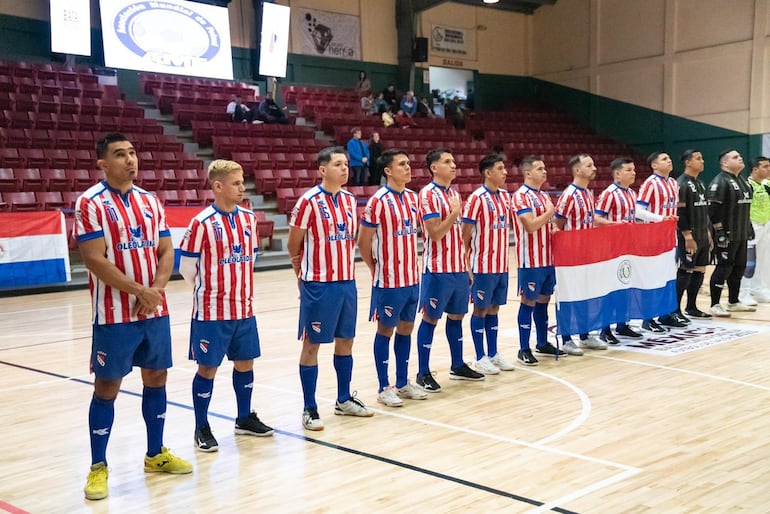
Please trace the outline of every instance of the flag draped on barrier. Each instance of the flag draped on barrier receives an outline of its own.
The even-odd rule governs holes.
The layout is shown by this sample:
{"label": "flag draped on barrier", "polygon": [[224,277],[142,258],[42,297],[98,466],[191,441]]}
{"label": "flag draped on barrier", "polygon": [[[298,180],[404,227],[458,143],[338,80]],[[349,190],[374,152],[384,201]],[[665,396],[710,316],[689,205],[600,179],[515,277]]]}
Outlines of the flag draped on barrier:
{"label": "flag draped on barrier", "polygon": [[66,227],[63,214],[57,210],[48,212],[8,213],[0,214],[0,289],[39,286],[66,283],[71,279]]}
{"label": "flag draped on barrier", "polygon": [[556,301],[558,334],[579,334],[602,328],[612,323],[627,321],[631,319],[646,319],[673,312],[676,307],[676,263],[675,220],[649,224],[620,224],[586,230],[556,232],[553,239],[553,247],[557,286]]}

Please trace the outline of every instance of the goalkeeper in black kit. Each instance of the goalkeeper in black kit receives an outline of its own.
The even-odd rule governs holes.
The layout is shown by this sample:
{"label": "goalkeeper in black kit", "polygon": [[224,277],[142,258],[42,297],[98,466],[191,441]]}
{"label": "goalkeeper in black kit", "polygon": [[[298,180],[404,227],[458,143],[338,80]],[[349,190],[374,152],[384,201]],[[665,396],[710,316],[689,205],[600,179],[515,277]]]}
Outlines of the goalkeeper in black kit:
{"label": "goalkeeper in black kit", "polygon": [[[708,189],[709,215],[713,228],[716,259],[716,267],[711,277],[710,285],[711,303],[711,315],[727,318],[733,312],[746,312],[755,311],[754,307],[746,306],[739,302],[740,283],[747,263],[747,241],[754,237],[753,230],[750,220],[750,207],[753,191],[745,178],[740,175],[744,167],[743,159],[737,150],[732,149],[721,152],[719,158],[721,171],[712,181]],[[729,296],[726,310],[719,302],[726,281]]]}

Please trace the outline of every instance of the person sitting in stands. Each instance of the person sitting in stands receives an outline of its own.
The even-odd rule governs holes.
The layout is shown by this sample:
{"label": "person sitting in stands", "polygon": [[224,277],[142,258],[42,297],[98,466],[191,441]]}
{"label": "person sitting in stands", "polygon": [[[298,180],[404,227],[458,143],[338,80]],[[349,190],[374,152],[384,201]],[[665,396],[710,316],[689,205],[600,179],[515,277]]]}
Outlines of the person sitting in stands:
{"label": "person sitting in stands", "polygon": [[417,123],[413,120],[409,116],[405,114],[403,110],[399,109],[394,117],[396,125],[404,129],[417,126]]}
{"label": "person sitting in stands", "polygon": [[445,109],[445,114],[446,118],[450,119],[453,125],[457,129],[464,129],[465,127],[464,113],[461,105],[460,104],[459,97],[455,96],[452,101],[447,102]]}
{"label": "person sitting in stands", "polygon": [[372,93],[371,92],[366,96],[362,97],[360,103],[363,116],[364,115],[372,115],[377,114],[377,107],[374,100]]}
{"label": "person sitting in stands", "polygon": [[363,97],[368,95],[372,93],[372,88],[370,80],[368,79],[365,71],[361,70],[359,73],[359,77],[357,81],[354,90],[358,93]]}
{"label": "person sitting in stands", "polygon": [[259,113],[266,123],[273,123],[288,124],[289,121],[282,108],[274,101],[272,92],[268,92],[264,99],[259,106]]}
{"label": "person sitting in stands", "polygon": [[422,97],[417,105],[417,112],[416,117],[436,118],[431,105],[426,97]]}
{"label": "person sitting in stands", "polygon": [[387,86],[387,88],[383,90],[383,97],[389,108],[393,108],[397,106],[397,102],[396,98],[397,94],[395,88],[393,84]]}
{"label": "person sitting in stands", "polygon": [[381,114],[388,110],[389,106],[387,102],[384,98],[383,92],[380,92],[374,100],[374,104],[376,109],[375,114]]}
{"label": "person sitting in stands", "polygon": [[241,123],[245,123],[249,122],[256,123],[255,115],[256,113],[250,109],[243,103],[240,95],[232,96],[231,102],[227,105],[226,112],[232,121]]}
{"label": "person sitting in stands", "polygon": [[404,114],[405,115],[410,118],[414,116],[417,112],[417,102],[414,96],[413,91],[407,91],[400,103],[400,107]]}

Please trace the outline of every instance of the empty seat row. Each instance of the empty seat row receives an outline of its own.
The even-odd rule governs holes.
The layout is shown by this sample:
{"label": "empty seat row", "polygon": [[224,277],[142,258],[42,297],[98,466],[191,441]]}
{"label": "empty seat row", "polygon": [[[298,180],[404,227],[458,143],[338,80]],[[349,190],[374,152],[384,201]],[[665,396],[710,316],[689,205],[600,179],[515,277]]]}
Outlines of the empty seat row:
{"label": "empty seat row", "polygon": [[[77,169],[67,168],[0,168],[0,191],[14,192],[21,191],[78,191],[86,189],[95,183],[103,179],[103,171],[90,168]],[[148,190],[169,189],[205,189],[208,185],[206,173],[201,169],[165,169],[161,170],[139,170],[135,184]]]}
{"label": "empty seat row", "polygon": [[117,116],[103,116],[68,114],[62,114],[39,112],[19,112],[4,110],[0,112],[0,127],[9,128],[26,128],[95,131],[110,131],[119,130],[125,132],[131,132],[153,134],[163,134],[163,128],[156,120],[143,118],[132,118]]}
{"label": "empty seat row", "polygon": [[192,121],[191,126],[194,140],[200,144],[206,146],[212,145],[212,136],[253,137],[292,137],[304,139],[313,138],[315,133],[309,127],[287,124],[264,124],[235,123],[229,121]]}
{"label": "empty seat row", "polygon": [[41,113],[86,114],[108,116],[119,116],[143,118],[145,113],[143,109],[133,102],[117,99],[82,98],[41,94],[29,94],[0,92],[0,110],[36,112]]}
{"label": "empty seat row", "polygon": [[[8,129],[0,127],[0,147],[18,148],[35,148],[84,149],[89,150],[94,148],[97,140],[103,133],[90,131],[45,129]],[[124,134],[134,145],[138,151],[183,151],[183,143],[177,140],[176,136],[161,134],[148,134],[125,132]]]}
{"label": "empty seat row", "polygon": [[295,138],[240,137],[220,136],[214,136],[212,139],[212,145],[216,156],[220,158],[230,158],[233,152],[281,152],[285,153],[294,152],[299,152],[303,153],[314,152],[327,145],[324,142],[310,138],[303,139]]}
{"label": "empty seat row", "polygon": [[[96,150],[74,149],[4,148],[0,148],[0,168],[87,168],[93,166],[96,161]],[[203,169],[203,162],[194,155],[183,152],[150,151],[140,151],[137,155],[141,167],[148,169]]]}
{"label": "empty seat row", "polygon": [[253,91],[252,86],[243,82],[231,81],[216,79],[210,79],[190,77],[177,75],[170,75],[154,73],[140,73],[139,76],[141,85],[144,92],[149,95],[153,93],[156,89],[192,92],[213,93],[236,94],[240,91],[250,89]]}
{"label": "empty seat row", "polygon": [[292,153],[274,152],[234,152],[231,153],[231,159],[241,164],[245,171],[250,172],[256,169],[312,169],[316,168],[317,156],[316,152],[306,153],[296,152]]}

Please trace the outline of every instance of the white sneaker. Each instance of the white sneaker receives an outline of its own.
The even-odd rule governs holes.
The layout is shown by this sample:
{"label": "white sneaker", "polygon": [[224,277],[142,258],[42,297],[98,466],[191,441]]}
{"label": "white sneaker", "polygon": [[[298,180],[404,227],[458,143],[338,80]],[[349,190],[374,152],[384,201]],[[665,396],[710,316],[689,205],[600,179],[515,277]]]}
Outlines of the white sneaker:
{"label": "white sneaker", "polygon": [[377,397],[377,401],[389,407],[401,407],[403,404],[403,400],[399,398],[394,387],[391,386],[384,389],[379,393]]}
{"label": "white sneaker", "polygon": [[752,297],[756,300],[761,303],[766,303],[770,302],[770,292],[767,292],[762,291],[758,292],[754,292],[752,293]]}
{"label": "white sneaker", "polygon": [[495,375],[500,373],[500,369],[494,365],[488,356],[484,356],[474,364],[477,371],[486,375]]}
{"label": "white sneaker", "polygon": [[590,349],[599,350],[607,350],[607,343],[603,341],[597,336],[590,336],[585,340],[580,340],[580,346]]}
{"label": "white sneaker", "polygon": [[363,402],[356,397],[356,392],[354,392],[350,399],[342,403],[338,401],[335,402],[335,408],[334,413],[337,415],[344,415],[360,417],[370,417],[374,415],[374,412],[369,410],[364,404]]}
{"label": "white sneaker", "polygon": [[711,314],[716,317],[729,317],[732,315],[720,304],[716,304],[711,306],[710,311]]}
{"label": "white sneaker", "polygon": [[503,371],[511,371],[515,370],[514,365],[509,362],[501,356],[498,351],[498,353],[490,358],[490,361],[499,369]]}
{"label": "white sneaker", "polygon": [[404,386],[397,389],[397,394],[400,398],[404,399],[423,400],[427,399],[428,393],[420,387],[413,385],[410,381]]}
{"label": "white sneaker", "polygon": [[739,301],[738,303],[727,303],[727,311],[734,312],[755,312],[756,308],[743,303]]}
{"label": "white sneaker", "polygon": [[739,298],[739,303],[740,303],[746,306],[757,306],[758,304],[757,300],[751,295],[753,294],[744,294],[746,295],[741,295]]}
{"label": "white sneaker", "polygon": [[562,349],[569,355],[578,356],[582,356],[584,353],[582,349],[577,346],[574,342],[570,340],[562,345]]}
{"label": "white sneaker", "polygon": [[320,431],[324,429],[324,425],[316,409],[310,409],[304,411],[302,415],[302,423],[304,428],[308,430],[315,431]]}

